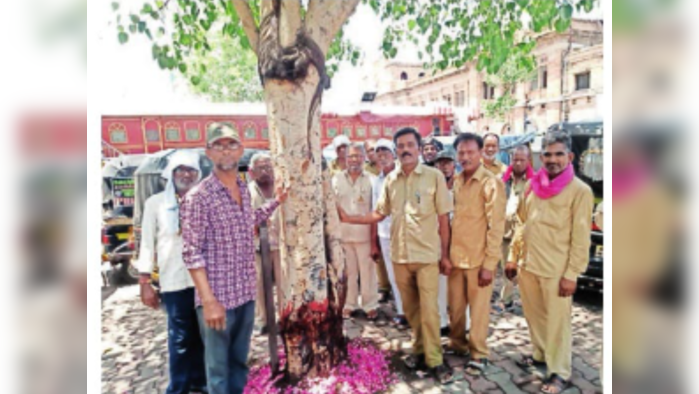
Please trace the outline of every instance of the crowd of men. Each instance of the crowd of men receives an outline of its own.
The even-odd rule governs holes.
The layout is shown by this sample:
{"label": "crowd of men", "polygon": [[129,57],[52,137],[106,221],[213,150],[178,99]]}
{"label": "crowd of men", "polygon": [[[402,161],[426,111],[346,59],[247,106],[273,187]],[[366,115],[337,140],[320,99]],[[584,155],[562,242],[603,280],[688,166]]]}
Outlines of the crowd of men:
{"label": "crowd of men", "polygon": [[[438,382],[448,385],[453,379],[453,371],[444,361],[444,353],[467,358],[466,373],[480,376],[488,367],[489,350],[487,344],[492,304],[501,312],[513,308],[516,286],[521,294],[523,312],[529,326],[533,351],[517,362],[524,370],[546,365],[549,374],[541,392],[558,393],[566,389],[571,377],[571,300],[578,276],[587,269],[593,202],[592,191],[573,174],[570,138],[564,134],[552,133],[544,138],[541,156],[543,168],[535,173],[531,166],[531,152],[525,144],[512,150],[510,167],[497,160],[500,138],[496,135],[459,134],[451,151],[434,138],[424,138],[412,127],[397,130],[392,141],[384,139],[353,143],[343,135],[332,141],[337,158],[328,163],[341,221],[342,246],[346,257],[348,288],[343,318],[350,319],[359,312],[378,325],[390,323],[399,329],[413,329],[413,352],[403,360],[410,369],[431,370]],[[145,207],[139,267],[142,274],[141,291],[143,303],[157,309],[161,298],[168,315],[170,382],[167,393],[242,393],[247,379],[247,358],[255,323],[266,332],[260,246],[254,226],[266,220],[268,224],[278,307],[284,304],[286,267],[279,254],[279,219],[275,209],[286,200],[287,190],[275,189],[272,161],[267,154],[257,154],[250,160],[251,183],[245,184],[238,176],[238,163],[244,151],[238,132],[224,124],[214,124],[207,132],[206,154],[214,164],[213,174],[202,181],[198,158],[187,152],[174,153],[163,175],[168,181],[165,191],[150,198]],[[392,293],[396,314],[389,323],[379,311],[379,305],[387,300]],[[160,276],[160,298],[149,281],[157,259]],[[494,282],[499,266],[504,276],[499,296],[493,297]],[[449,345],[443,348],[440,336],[449,336]]]}

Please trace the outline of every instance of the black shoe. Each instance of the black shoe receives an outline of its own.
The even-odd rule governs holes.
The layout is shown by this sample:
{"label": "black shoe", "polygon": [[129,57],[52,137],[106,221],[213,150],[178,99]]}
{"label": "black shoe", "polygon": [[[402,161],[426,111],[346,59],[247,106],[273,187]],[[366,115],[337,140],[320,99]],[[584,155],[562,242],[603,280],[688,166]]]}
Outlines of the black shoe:
{"label": "black shoe", "polygon": [[397,329],[403,331],[401,330],[406,330],[410,328],[410,326],[406,318],[404,317],[395,317],[392,321],[392,325]]}
{"label": "black shoe", "polygon": [[450,333],[450,329],[448,326],[446,327],[441,328],[440,332],[440,336],[443,337],[448,337]]}
{"label": "black shoe", "polygon": [[262,327],[260,331],[260,335],[267,335],[269,332],[269,330],[267,326],[266,325]]}

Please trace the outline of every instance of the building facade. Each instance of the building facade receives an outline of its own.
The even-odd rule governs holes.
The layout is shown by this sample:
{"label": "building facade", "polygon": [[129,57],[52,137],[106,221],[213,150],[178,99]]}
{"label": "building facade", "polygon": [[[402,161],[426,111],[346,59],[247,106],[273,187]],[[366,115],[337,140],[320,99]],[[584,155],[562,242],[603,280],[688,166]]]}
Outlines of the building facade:
{"label": "building facade", "polygon": [[568,31],[563,33],[552,31],[541,33],[535,36],[536,46],[532,52],[538,62],[534,79],[519,83],[514,89],[515,105],[503,119],[488,119],[483,112],[485,103],[503,94],[501,87],[486,84],[485,73],[477,71],[473,62],[457,69],[449,69],[432,75],[431,71],[423,70],[420,65],[405,63],[388,63],[371,80],[378,92],[375,102],[381,105],[434,106],[450,106],[452,110],[451,127],[459,131],[483,132],[489,131],[501,134],[517,134],[527,131],[542,131],[557,122],[601,121],[603,90],[603,26],[601,20],[590,20],[574,19]]}

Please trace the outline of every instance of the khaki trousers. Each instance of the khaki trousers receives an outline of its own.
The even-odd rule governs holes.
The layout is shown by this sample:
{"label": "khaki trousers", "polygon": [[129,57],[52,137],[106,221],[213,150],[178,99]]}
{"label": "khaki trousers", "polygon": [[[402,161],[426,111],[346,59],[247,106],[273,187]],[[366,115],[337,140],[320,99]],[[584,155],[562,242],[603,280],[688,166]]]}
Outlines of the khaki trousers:
{"label": "khaki trousers", "polygon": [[[269,253],[272,259],[274,274],[274,284],[276,288],[278,318],[280,318],[285,305],[284,288],[285,288],[286,278],[281,264],[280,251],[278,250],[274,250]],[[263,280],[262,261],[260,252],[255,252],[256,262],[257,295],[255,303],[255,318],[261,325],[266,325],[266,317],[265,298]]]}
{"label": "khaki trousers", "polygon": [[380,256],[376,262],[377,268],[376,266],[376,271],[378,282],[378,286],[379,290],[387,292],[391,290],[391,285],[388,274],[386,262],[382,256]]}
{"label": "khaki trousers", "polygon": [[[450,330],[451,347],[462,352],[470,351],[473,359],[489,358],[489,351],[487,341],[490,321],[491,301],[493,289],[492,283],[487,287],[481,288],[478,284],[478,277],[480,268],[468,269],[462,269],[454,268],[448,279],[449,304],[451,325]],[[466,314],[466,307],[470,308],[471,327],[468,343],[465,338]]]}
{"label": "khaki trousers", "polygon": [[345,309],[354,310],[359,309],[358,297],[361,286],[362,310],[367,313],[377,309],[379,305],[379,298],[376,270],[376,264],[371,257],[371,248],[369,242],[357,243],[343,242],[342,245],[346,258],[348,280],[347,295]]}
{"label": "khaki trousers", "polygon": [[515,295],[515,291],[516,281],[510,281],[505,275],[505,265],[508,259],[511,242],[512,241],[508,239],[504,239],[502,245],[502,253],[503,257],[501,261],[502,270],[503,276],[503,286],[500,292],[500,301],[506,304],[514,301]]}
{"label": "khaki trousers", "polygon": [[536,360],[546,362],[549,376],[555,374],[566,380],[570,379],[572,372],[572,355],[571,351],[572,343],[571,333],[572,317],[572,297],[559,297],[559,290],[560,278],[545,278],[520,269],[520,290],[525,318],[529,326],[532,344],[534,349],[533,356]]}
{"label": "khaki trousers", "polygon": [[403,264],[394,263],[393,266],[397,285],[401,294],[404,311],[407,319],[413,331],[414,340],[413,347],[413,353],[417,355],[424,354],[428,367],[433,368],[443,364],[443,359],[440,335],[440,319],[438,307],[439,273],[438,263],[427,264],[423,263]]}

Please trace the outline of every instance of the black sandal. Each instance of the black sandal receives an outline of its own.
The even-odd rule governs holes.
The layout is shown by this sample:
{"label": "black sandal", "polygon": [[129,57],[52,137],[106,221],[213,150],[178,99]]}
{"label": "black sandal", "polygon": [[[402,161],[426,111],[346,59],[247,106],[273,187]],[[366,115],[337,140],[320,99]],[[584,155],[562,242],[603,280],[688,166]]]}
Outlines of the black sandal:
{"label": "black sandal", "polygon": [[523,356],[522,356],[521,360],[516,361],[516,363],[519,367],[524,369],[527,370],[531,369],[533,367],[545,367],[546,363],[545,362],[536,360],[532,355],[525,355]]}
{"label": "black sandal", "polygon": [[444,363],[432,369],[434,375],[436,380],[442,385],[446,385],[450,384],[454,382],[454,377],[453,370]]}
{"label": "black sandal", "polygon": [[490,364],[488,359],[483,358],[477,360],[473,359],[469,361],[465,368],[465,373],[471,376],[482,376]]}
{"label": "black sandal", "polygon": [[460,350],[453,347],[449,345],[445,345],[443,348],[443,354],[451,356],[462,357],[467,357],[470,355],[470,351],[467,350],[465,351]]}
{"label": "black sandal", "polygon": [[[546,394],[559,394],[561,393],[570,387],[570,381],[565,380],[556,374],[552,374],[546,382],[542,386],[540,392]],[[545,389],[550,389],[554,388],[554,391],[549,391]]]}
{"label": "black sandal", "polygon": [[424,354],[416,355],[412,354],[407,356],[403,360],[404,364],[408,369],[413,370],[423,370],[427,368]]}

